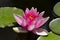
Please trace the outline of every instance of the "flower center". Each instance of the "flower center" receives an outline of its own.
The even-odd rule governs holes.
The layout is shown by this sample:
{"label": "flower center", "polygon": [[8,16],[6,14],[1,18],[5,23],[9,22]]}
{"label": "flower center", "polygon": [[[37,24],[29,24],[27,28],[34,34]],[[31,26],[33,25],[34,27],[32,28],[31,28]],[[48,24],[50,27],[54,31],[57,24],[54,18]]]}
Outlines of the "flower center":
{"label": "flower center", "polygon": [[34,17],[33,16],[29,16],[30,19],[32,20]]}

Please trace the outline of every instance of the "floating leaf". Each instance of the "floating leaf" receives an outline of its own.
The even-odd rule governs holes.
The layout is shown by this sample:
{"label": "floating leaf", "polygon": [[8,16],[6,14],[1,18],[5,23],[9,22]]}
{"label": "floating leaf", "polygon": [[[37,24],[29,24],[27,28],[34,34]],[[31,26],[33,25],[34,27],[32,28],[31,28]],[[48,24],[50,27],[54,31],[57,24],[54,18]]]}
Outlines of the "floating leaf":
{"label": "floating leaf", "polygon": [[59,34],[60,34],[60,18],[55,18],[57,19],[53,19],[50,23],[49,25],[51,30],[56,33]]}
{"label": "floating leaf", "polygon": [[22,15],[23,11],[23,10],[13,7],[1,7],[0,10],[0,26],[1,28],[5,28],[6,26],[10,26],[9,27],[14,25],[13,22],[14,24],[15,20],[13,16],[13,12],[14,13],[21,15]]}
{"label": "floating leaf", "polygon": [[54,7],[53,11],[54,11],[57,16],[60,16],[60,2],[58,2]]}
{"label": "floating leaf", "polygon": [[60,35],[57,35],[51,32],[50,32],[48,36],[41,36],[36,40],[60,40]]}

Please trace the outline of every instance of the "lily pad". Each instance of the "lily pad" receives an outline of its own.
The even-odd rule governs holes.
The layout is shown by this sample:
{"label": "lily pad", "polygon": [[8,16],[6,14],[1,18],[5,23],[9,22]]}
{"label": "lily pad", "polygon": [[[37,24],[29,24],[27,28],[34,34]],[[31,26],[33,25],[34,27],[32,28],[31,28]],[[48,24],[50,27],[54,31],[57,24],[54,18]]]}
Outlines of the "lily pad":
{"label": "lily pad", "polygon": [[10,27],[14,25],[13,23],[16,22],[13,16],[14,12],[15,13],[19,15],[22,15],[23,11],[22,9],[19,9],[15,7],[1,7],[0,10],[0,28],[5,28],[6,26]]}
{"label": "lily pad", "polygon": [[36,40],[60,40],[60,35],[57,35],[52,32],[50,32],[48,36],[41,36]]}
{"label": "lily pad", "polygon": [[54,7],[53,9],[54,13],[58,16],[60,16],[60,2],[58,2]]}
{"label": "lily pad", "polygon": [[50,23],[49,26],[52,31],[58,34],[60,34],[60,18],[55,18],[57,19],[53,19]]}

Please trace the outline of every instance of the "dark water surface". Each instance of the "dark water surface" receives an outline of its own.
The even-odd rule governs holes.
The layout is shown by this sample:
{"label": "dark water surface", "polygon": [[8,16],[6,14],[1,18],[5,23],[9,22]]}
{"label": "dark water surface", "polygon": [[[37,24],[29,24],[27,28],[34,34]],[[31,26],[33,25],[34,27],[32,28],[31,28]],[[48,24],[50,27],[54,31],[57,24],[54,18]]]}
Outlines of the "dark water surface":
{"label": "dark water surface", "polygon": [[[6,6],[11,7],[15,7],[20,8],[24,10],[27,8],[31,9],[29,8],[34,7],[36,7],[37,8],[39,12],[44,11],[46,11],[44,15],[44,17],[50,16],[50,18],[48,22],[49,23],[53,18],[57,18],[52,14],[54,13],[53,10],[53,6],[58,2],[60,1],[58,0],[0,0],[0,7],[8,7]],[[36,40],[38,36],[32,33],[25,33],[27,34],[22,33],[18,34],[13,31],[12,28],[8,28],[2,29],[0,27],[0,40]],[[45,25],[46,26],[49,26],[47,25],[49,24]],[[50,29],[48,28],[47,28],[48,30]],[[45,28],[46,28],[47,27],[45,27]]]}

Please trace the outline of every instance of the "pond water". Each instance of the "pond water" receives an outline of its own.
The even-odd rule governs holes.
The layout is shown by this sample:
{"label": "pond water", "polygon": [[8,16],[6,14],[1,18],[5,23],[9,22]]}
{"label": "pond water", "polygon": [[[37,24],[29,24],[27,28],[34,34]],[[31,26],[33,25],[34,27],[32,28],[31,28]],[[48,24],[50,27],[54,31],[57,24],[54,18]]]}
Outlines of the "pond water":
{"label": "pond water", "polygon": [[[53,10],[54,5],[60,0],[0,0],[0,7],[8,7],[6,6],[11,7],[15,7],[20,8],[24,10],[27,8],[31,9],[29,8],[34,7],[36,7],[37,8],[39,12],[44,11],[46,11],[44,15],[44,17],[50,16],[49,22],[50,21],[54,18],[57,18],[52,14],[54,13]],[[32,33],[31,33],[21,34],[23,33],[18,34],[13,31],[12,28],[8,28],[2,29],[0,27],[0,40],[36,40],[38,36]],[[49,31],[49,28],[48,29]]]}

